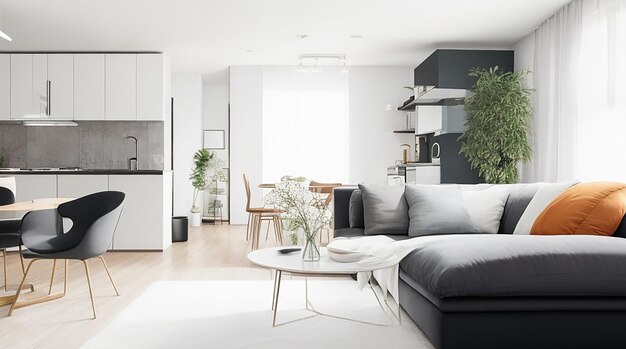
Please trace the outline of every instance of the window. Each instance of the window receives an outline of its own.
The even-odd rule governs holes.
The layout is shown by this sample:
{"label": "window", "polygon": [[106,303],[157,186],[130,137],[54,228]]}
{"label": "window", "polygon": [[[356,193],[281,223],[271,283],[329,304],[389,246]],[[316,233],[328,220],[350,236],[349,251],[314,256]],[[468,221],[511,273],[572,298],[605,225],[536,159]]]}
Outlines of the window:
{"label": "window", "polygon": [[348,73],[332,68],[325,68],[320,72],[298,72],[295,67],[265,67],[264,71],[263,106],[263,182],[277,182],[284,175],[301,176],[321,182],[346,182],[348,177]]}

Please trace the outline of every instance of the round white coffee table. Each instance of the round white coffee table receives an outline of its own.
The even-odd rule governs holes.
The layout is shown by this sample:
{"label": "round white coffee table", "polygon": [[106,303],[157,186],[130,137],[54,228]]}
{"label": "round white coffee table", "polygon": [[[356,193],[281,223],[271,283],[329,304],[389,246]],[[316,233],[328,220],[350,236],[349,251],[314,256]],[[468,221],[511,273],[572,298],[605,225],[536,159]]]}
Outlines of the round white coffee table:
{"label": "round white coffee table", "polygon": [[[321,277],[348,276],[363,272],[370,272],[375,271],[370,267],[365,267],[361,266],[356,263],[350,263],[338,262],[330,258],[326,248],[320,248],[320,260],[315,262],[303,261],[301,257],[301,251],[286,254],[282,254],[278,251],[287,247],[273,247],[253,251],[248,255],[248,259],[254,264],[264,268],[275,270],[274,287],[272,303],[273,316],[272,325],[276,327],[276,318],[282,276],[282,272],[305,277],[305,287],[306,309],[320,315],[365,323],[365,322],[322,313],[316,310],[310,302],[308,298],[308,284],[307,277]],[[370,282],[370,287],[384,312],[388,314]],[[375,270],[392,267],[396,263],[389,263],[389,265],[382,264],[377,266]],[[398,315],[395,317],[399,320],[400,310],[398,305]],[[376,326],[381,324],[368,323]],[[389,309],[393,315],[393,310]]]}

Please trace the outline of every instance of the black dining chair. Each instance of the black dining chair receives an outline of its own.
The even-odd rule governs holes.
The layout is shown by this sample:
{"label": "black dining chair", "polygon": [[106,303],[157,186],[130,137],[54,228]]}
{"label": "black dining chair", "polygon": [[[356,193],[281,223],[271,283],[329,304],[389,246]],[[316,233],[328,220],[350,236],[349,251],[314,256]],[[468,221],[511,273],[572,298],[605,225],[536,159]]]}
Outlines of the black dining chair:
{"label": "black dining chair", "polygon": [[[49,301],[63,297],[67,290],[68,260],[81,260],[84,266],[88,284],[94,320],[96,316],[96,310],[94,301],[88,262],[91,258],[98,258],[102,262],[115,291],[119,297],[119,293],[103,256],[112,241],[122,210],[125,198],[125,193],[114,191],[106,191],[88,195],[84,197],[59,205],[57,209],[52,209],[28,212],[22,219],[21,230],[22,242],[27,249],[23,253],[24,259],[30,259],[20,286],[9,310],[8,316],[16,309],[25,306]],[[22,302],[18,302],[21,286],[25,281],[33,264],[40,260],[65,260],[65,276],[63,292],[55,294],[51,294],[54,272],[52,276],[48,295],[37,299]],[[72,227],[64,234],[63,217],[72,221]]]}
{"label": "black dining chair", "polygon": [[[3,254],[3,279],[4,283],[3,288],[5,292],[9,291],[8,280],[8,270],[7,249],[16,247],[21,250],[21,243],[19,231],[20,231],[21,219],[0,219],[0,249]],[[10,187],[15,188],[15,182],[13,177],[2,177],[0,180],[0,206],[8,205],[15,203],[15,193],[11,188],[3,186],[10,184]],[[19,254],[23,274],[25,271],[23,257]],[[34,291],[33,285],[24,285],[25,288],[29,288]],[[0,300],[0,305],[5,304]]]}

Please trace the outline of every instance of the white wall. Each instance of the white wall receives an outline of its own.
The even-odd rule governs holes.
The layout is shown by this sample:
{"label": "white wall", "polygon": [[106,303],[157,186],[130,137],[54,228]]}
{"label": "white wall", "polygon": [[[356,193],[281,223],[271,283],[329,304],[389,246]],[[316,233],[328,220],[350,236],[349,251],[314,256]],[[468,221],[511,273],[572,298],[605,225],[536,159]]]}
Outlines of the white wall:
{"label": "white wall", "polygon": [[[413,134],[396,134],[391,131],[406,128],[405,113],[396,110],[410,95],[402,86],[413,86],[413,69],[406,67],[351,67],[349,74],[350,111],[349,142],[349,171],[351,184],[366,183],[383,185],[387,183],[386,169],[401,158],[400,144],[410,144],[413,152],[415,139]],[[387,105],[391,105],[393,110],[387,111]]]}
{"label": "white wall", "polygon": [[[172,74],[172,95],[174,99],[173,148],[173,177],[174,215],[188,215],[192,206],[193,190],[189,176],[191,172],[194,153],[202,147],[202,129],[203,125],[202,102],[202,93],[203,85],[201,76],[197,74]],[[199,200],[199,204],[203,203]]]}
{"label": "white wall", "polygon": [[231,224],[246,224],[248,215],[245,211],[246,199],[243,183],[242,175],[246,174],[250,180],[253,201],[253,205],[259,205],[261,198],[261,193],[257,187],[262,177],[262,123],[263,101],[263,68],[259,66],[230,66],[230,138],[231,197],[231,206],[230,218]]}
{"label": "white wall", "polygon": [[[514,44],[513,47],[515,54],[514,58],[515,60],[515,71],[521,71],[523,70],[530,71],[525,80],[526,86],[531,89],[533,88],[533,78],[532,74],[533,68],[534,54],[535,34],[533,32],[528,35]],[[520,177],[520,182],[534,182],[533,170],[533,166],[532,162],[530,162],[519,165]],[[529,141],[532,147],[534,143],[532,128],[532,121],[531,123],[531,131],[529,135]]]}
{"label": "white wall", "polygon": [[[228,164],[229,156],[229,85],[213,85],[205,84],[203,87],[203,127],[206,131],[208,129],[225,130],[225,141],[226,149],[222,150],[211,150]],[[222,215],[225,219],[229,219],[229,206],[225,202],[222,211]],[[239,182],[234,183],[239,185]]]}

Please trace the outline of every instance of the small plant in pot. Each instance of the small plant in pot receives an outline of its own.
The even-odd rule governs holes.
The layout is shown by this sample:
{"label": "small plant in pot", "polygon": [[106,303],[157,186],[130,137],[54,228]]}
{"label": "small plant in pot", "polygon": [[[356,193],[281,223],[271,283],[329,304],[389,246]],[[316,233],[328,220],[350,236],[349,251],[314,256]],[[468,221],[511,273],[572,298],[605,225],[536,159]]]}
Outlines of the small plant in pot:
{"label": "small plant in pot", "polygon": [[196,152],[193,158],[194,166],[190,178],[194,189],[192,206],[190,214],[190,225],[196,227],[201,225],[202,219],[202,208],[198,204],[198,198],[200,193],[203,192],[209,188],[216,173],[220,173],[224,162],[213,153],[204,147]]}

